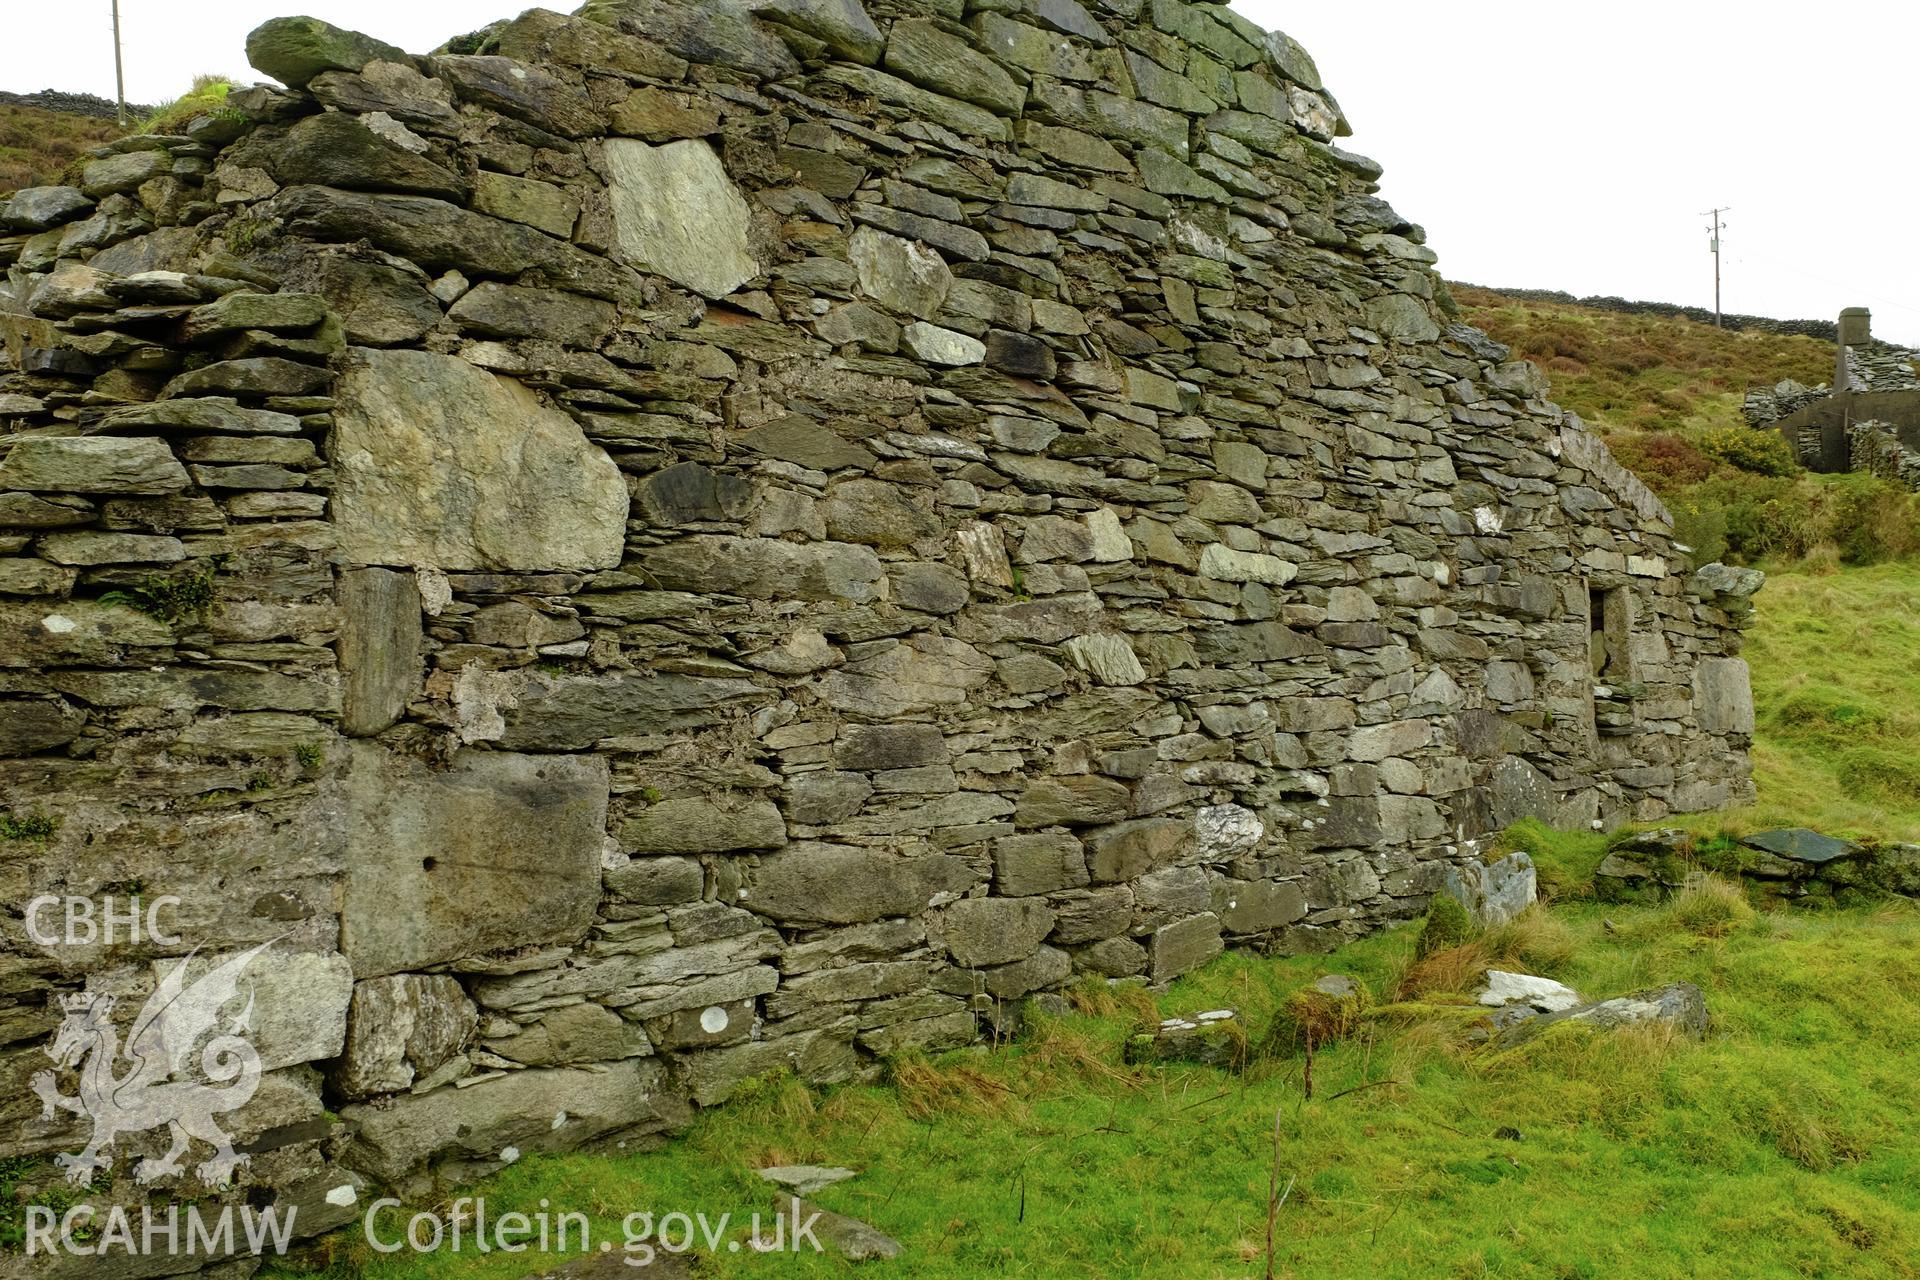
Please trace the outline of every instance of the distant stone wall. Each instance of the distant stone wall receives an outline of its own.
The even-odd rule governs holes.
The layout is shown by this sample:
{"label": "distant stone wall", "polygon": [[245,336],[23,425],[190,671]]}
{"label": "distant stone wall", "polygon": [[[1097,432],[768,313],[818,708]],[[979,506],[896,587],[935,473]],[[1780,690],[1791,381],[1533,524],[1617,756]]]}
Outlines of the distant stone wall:
{"label": "distant stone wall", "polygon": [[[1557,303],[1630,314],[1685,318],[1705,324],[1715,324],[1715,314],[1711,309],[1667,303],[1630,300],[1615,296],[1595,296],[1577,297],[1563,291],[1485,286],[1467,286],[1485,289],[1521,301]],[[1719,318],[1720,327],[1732,330],[1806,336],[1826,341],[1837,341],[1837,323],[1827,320],[1789,320],[1724,312]]]}
{"label": "distant stone wall", "polygon": [[[22,106],[93,118],[114,119],[120,115],[120,108],[115,101],[91,94],[48,90],[26,93],[0,91],[0,104]],[[154,107],[128,104],[125,112],[136,119],[153,113]]]}
{"label": "distant stone wall", "polygon": [[1847,431],[1852,471],[1873,474],[1920,492],[1920,452],[1916,452],[1904,437],[1912,435],[1889,423],[1869,420],[1848,424]]}
{"label": "distant stone wall", "polygon": [[[1648,818],[1746,800],[1752,712],[1738,632],[1758,575],[1692,575],[1662,506],[1496,342],[1440,318],[1433,252],[1375,192],[1378,166],[1333,144],[1345,126],[1304,51],[1217,6],[1134,0],[916,4],[768,0],[758,20],[725,6],[635,0],[567,18],[537,10],[422,59],[303,19],[263,27],[249,52],[290,91],[250,90],[181,137],[130,139],[88,163],[81,188],[26,191],[1,208],[0,379],[0,778],[8,814],[0,1154],[78,1151],[85,1128],[28,1089],[77,992],[116,993],[129,1017],[177,955],[273,945],[252,962],[261,1091],[230,1120],[253,1157],[240,1182],[306,1207],[303,1231],[343,1220],[363,1179],[411,1191],[484,1173],[517,1153],[665,1132],[770,1069],[828,1082],[871,1074],[880,1055],[966,1044],[1029,998],[1087,978],[1173,979],[1230,946],[1312,952],[1418,913],[1487,833],[1528,814],[1566,825]],[[18,906],[43,893],[93,902],[177,897],[168,941],[43,945]],[[129,1163],[164,1138],[123,1135],[107,1196],[134,1196]]]}

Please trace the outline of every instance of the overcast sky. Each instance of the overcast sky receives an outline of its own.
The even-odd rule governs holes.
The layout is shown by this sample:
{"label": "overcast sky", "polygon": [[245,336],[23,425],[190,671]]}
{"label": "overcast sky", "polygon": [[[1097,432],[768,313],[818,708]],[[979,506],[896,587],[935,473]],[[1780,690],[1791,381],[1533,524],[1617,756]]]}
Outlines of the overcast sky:
{"label": "overcast sky", "polygon": [[[1920,344],[1920,261],[1904,238],[1920,193],[1913,143],[1912,60],[1920,42],[1920,5],[1883,2],[1815,8],[1673,0],[1618,0],[1597,8],[1502,0],[1376,0],[1366,5],[1236,0],[1234,6],[1264,26],[1283,26],[1313,54],[1356,129],[1346,144],[1386,164],[1383,193],[1403,215],[1427,226],[1443,272],[1457,280],[1712,305],[1706,209],[1730,205],[1724,243],[1724,308],[1785,317],[1830,317],[1847,304],[1871,307],[1878,335]],[[418,52],[526,6],[519,0],[122,0],[129,98],[150,103],[177,95],[197,71],[246,76],[244,33],[272,13],[305,11]],[[108,0],[5,0],[9,37],[0,47],[0,89],[113,91]]]}

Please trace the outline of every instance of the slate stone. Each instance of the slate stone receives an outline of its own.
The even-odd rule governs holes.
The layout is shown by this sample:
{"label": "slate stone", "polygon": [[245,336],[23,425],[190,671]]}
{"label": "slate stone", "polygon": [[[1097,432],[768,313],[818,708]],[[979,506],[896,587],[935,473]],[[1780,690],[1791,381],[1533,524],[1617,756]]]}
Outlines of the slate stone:
{"label": "slate stone", "polygon": [[521,338],[542,338],[573,347],[596,347],[611,333],[617,321],[617,309],[609,302],[576,294],[484,281],[467,292],[450,308],[448,315],[464,329],[494,337]]}
{"label": "slate stone", "polygon": [[649,1054],[654,1049],[645,1031],[606,1007],[591,1003],[578,1003],[553,1010],[513,1037],[487,1041],[487,1050],[511,1061],[529,1066],[555,1066],[580,1063],[596,1063]]}
{"label": "slate stone", "polygon": [[348,1008],[345,1041],[341,1057],[328,1074],[331,1084],[344,1098],[355,1099],[403,1090],[434,1073],[463,1049],[477,1024],[477,1010],[456,978],[443,974],[400,974],[356,982]]}
{"label": "slate stone", "polygon": [[584,90],[556,77],[545,70],[505,56],[441,54],[431,59],[432,73],[449,83],[460,100],[477,104],[566,138],[579,138],[598,132],[601,120]]}
{"label": "slate stone", "polygon": [[90,523],[94,516],[94,508],[84,499],[72,497],[51,500],[27,493],[0,493],[0,523],[17,528],[57,528]]}
{"label": "slate stone", "polygon": [[442,772],[363,740],[350,744],[344,786],[348,860],[340,945],[356,976],[371,977],[443,963],[501,948],[579,939],[598,906],[609,781],[605,759],[470,751],[459,753]]}
{"label": "slate stone", "polygon": [[618,252],[623,260],[639,269],[661,274],[709,298],[721,298],[762,273],[748,238],[749,208],[710,145],[703,140],[683,140],[656,147],[634,139],[612,138],[602,144],[608,169]]}
{"label": "slate stone", "polygon": [[1034,780],[1020,795],[1015,816],[1016,823],[1023,827],[1043,827],[1059,825],[1087,825],[1114,821],[1127,816],[1131,802],[1130,792],[1122,783],[1092,775],[1070,775]]}
{"label": "slate stone", "polygon": [[[343,954],[296,950],[283,942],[260,951],[241,972],[241,988],[254,996],[247,1037],[265,1072],[339,1056],[344,1044],[354,973]],[[239,951],[197,950],[186,958],[154,960],[148,967],[156,987],[179,965],[186,965],[185,981],[190,984],[238,955]]]}
{"label": "slate stone", "polygon": [[753,494],[752,484],[738,477],[714,471],[697,463],[684,462],[654,473],[633,487],[634,499],[640,514],[650,522],[660,525],[674,525],[697,521],[718,521],[741,518],[749,507]]}
{"label": "slate stone", "polygon": [[938,536],[942,525],[926,503],[915,501],[911,490],[881,480],[859,477],[839,480],[830,487],[821,509],[829,536],[842,541],[882,547],[901,547]]}
{"label": "slate stone", "polygon": [[132,192],[145,183],[171,171],[172,157],[162,150],[124,152],[91,161],[82,169],[81,188],[85,196],[96,200],[111,195]]}
{"label": "slate stone", "polygon": [[989,331],[985,345],[984,360],[990,366],[1016,376],[1044,382],[1053,380],[1057,372],[1057,361],[1052,348],[1045,342],[1032,336],[1001,329]]}
{"label": "slate stone", "polygon": [[614,29],[618,24],[607,10],[618,6],[597,5],[591,7],[602,11],[602,20],[593,20],[592,15],[573,16],[538,8],[522,12],[518,17],[490,28],[489,50],[530,64],[557,65],[601,73],[622,73],[663,81],[680,80],[688,71],[686,60],[661,47],[657,41],[637,38]]}
{"label": "slate stone", "polygon": [[1199,968],[1224,950],[1220,919],[1211,913],[1203,913],[1159,928],[1152,935],[1148,945],[1151,980],[1158,984]]}
{"label": "slate stone", "polygon": [[1856,842],[1834,838],[1803,828],[1786,828],[1755,833],[1742,838],[1742,844],[1798,862],[1817,865],[1858,855],[1864,848]]}
{"label": "slate stone", "polygon": [[512,705],[504,709],[505,727],[498,744],[510,749],[545,751],[577,751],[589,749],[599,740],[625,734],[644,734],[696,727],[716,722],[727,708],[757,705],[769,692],[748,680],[663,674],[654,676],[622,675],[536,679],[517,691]]}
{"label": "slate stone", "polygon": [[551,236],[565,239],[572,237],[580,212],[579,203],[564,189],[551,183],[487,171],[476,174],[472,201],[475,211],[530,226]]}
{"label": "slate stone", "polygon": [[289,293],[266,294],[242,291],[228,294],[216,301],[193,309],[182,321],[181,336],[188,341],[195,341],[243,330],[257,330],[278,333],[302,333],[317,327],[327,318],[326,299],[311,294]]}
{"label": "slate stone", "polygon": [[0,223],[15,231],[40,232],[70,222],[94,208],[94,201],[75,187],[52,185],[25,188],[14,192],[0,209]]}
{"label": "slate stone", "polygon": [[778,848],[787,842],[786,824],[778,808],[766,800],[689,797],[662,800],[630,812],[618,828],[621,842],[631,853],[714,853],[738,850]]}
{"label": "slate stone", "polygon": [[742,433],[732,438],[733,444],[756,453],[816,470],[831,471],[847,468],[869,469],[878,461],[868,449],[807,418],[794,415]]}
{"label": "slate stone", "polygon": [[254,356],[215,362],[179,375],[165,385],[161,398],[223,396],[309,396],[325,394],[332,386],[332,374],[326,367],[274,356]]}
{"label": "slate stone", "polygon": [[1069,834],[1042,832],[1000,837],[993,842],[995,886],[1000,894],[1015,898],[1045,894],[1086,885],[1089,879],[1085,849],[1080,840]]}
{"label": "slate stone", "polygon": [[358,345],[391,346],[412,343],[441,322],[444,313],[419,276],[390,266],[327,254],[317,262],[312,288],[327,300],[330,310],[339,318],[347,342]]}
{"label": "slate stone", "polygon": [[373,1103],[355,1103],[341,1108],[341,1117],[356,1126],[356,1155],[372,1175],[390,1185],[435,1163],[449,1161],[461,1170],[502,1166],[501,1153],[508,1147],[526,1153],[572,1149],[603,1135],[658,1132],[686,1122],[686,1108],[665,1085],[665,1067],[652,1059],[632,1058],[602,1066],[516,1070],[463,1088],[443,1087],[418,1095],[400,1095]]}
{"label": "slate stone", "polygon": [[697,534],[642,553],[641,562],[659,585],[667,589],[712,592],[756,598],[837,601],[858,604],[876,599],[883,576],[879,559],[868,547],[836,542],[802,544],[766,539]]}
{"label": "slate stone", "polygon": [[1703,731],[1712,734],[1751,735],[1755,728],[1754,710],[1747,662],[1740,657],[1702,657],[1695,666],[1693,676],[1693,698],[1695,714]]}
{"label": "slate stone", "polygon": [[878,62],[886,40],[859,0],[754,0],[752,11],[770,21],[796,29],[820,41],[837,54],[852,61],[869,65]]}
{"label": "slate stone", "polygon": [[1054,915],[1041,898],[978,897],[955,902],[940,913],[938,927],[955,962],[965,967],[981,967],[1015,962],[1033,955],[1053,927]]}
{"label": "slate stone", "polygon": [[35,545],[39,554],[59,565],[92,566],[126,563],[176,563],[187,558],[184,543],[172,536],[80,530],[50,533],[42,536]]}
{"label": "slate stone", "polygon": [[849,242],[848,256],[857,271],[862,291],[881,306],[898,313],[929,320],[938,315],[954,280],[944,259],[921,244],[865,226],[856,229]]}
{"label": "slate stone", "polygon": [[1224,931],[1237,934],[1266,933],[1293,923],[1307,914],[1307,904],[1303,888],[1298,884],[1268,880],[1240,881],[1226,881],[1224,898],[1219,905],[1219,913]]}
{"label": "slate stone", "polygon": [[914,18],[897,20],[889,30],[883,65],[892,72],[931,91],[970,102],[1002,115],[1019,115],[1025,103],[1026,91],[1006,71],[961,39],[942,30],[931,20]]}
{"label": "slate stone", "polygon": [[380,568],[350,568],[340,571],[338,584],[341,624],[337,652],[343,679],[341,732],[364,738],[383,731],[399,719],[421,686],[422,610],[413,575]]}
{"label": "slate stone", "polygon": [[850,924],[922,912],[937,894],[961,891],[973,883],[973,873],[963,860],[940,854],[907,855],[887,850],[797,841],[764,858],[749,872],[741,906],[776,920],[801,924]]}
{"label": "slate stone", "polygon": [[472,193],[471,183],[448,169],[371,131],[359,118],[328,111],[302,120],[294,125],[274,155],[275,175],[285,185],[308,184],[347,189],[412,193],[463,203]]}
{"label": "slate stone", "polygon": [[823,770],[800,774],[789,781],[787,791],[787,813],[793,822],[805,825],[823,825],[835,823],[858,813],[875,788],[861,773]]}
{"label": "slate stone", "polygon": [[913,355],[930,364],[945,366],[960,366],[980,363],[986,358],[987,348],[985,344],[967,335],[922,321],[915,321],[902,329],[902,343]]}
{"label": "slate stone", "polygon": [[903,607],[940,615],[953,614],[964,608],[971,596],[965,576],[946,565],[927,562],[915,562],[890,571],[893,598]]}
{"label": "slate stone", "polygon": [[63,597],[70,593],[77,577],[75,570],[60,567],[39,559],[24,557],[0,557],[0,594]]}
{"label": "slate stone", "polygon": [[9,699],[0,704],[0,756],[25,756],[63,746],[77,738],[88,720],[85,712],[60,700],[25,700]]}
{"label": "slate stone", "polygon": [[[342,554],[361,563],[453,570],[533,571],[613,567],[622,556],[628,495],[619,470],[601,449],[587,441],[576,423],[516,382],[499,378],[458,359],[424,352],[355,348],[341,375],[330,455],[337,471],[332,512]],[[437,513],[431,524],[418,519],[423,502]]]}
{"label": "slate stone", "polygon": [[836,767],[846,770],[891,770],[945,764],[950,758],[944,734],[938,726],[926,724],[847,725],[834,745],[833,758]]}
{"label": "slate stone", "polygon": [[[58,666],[112,666],[123,660],[152,661],[174,640],[171,628],[163,621],[124,605],[105,605],[85,600],[68,600],[51,609],[43,603],[0,603],[0,668],[34,668]],[[97,698],[83,697],[79,700],[100,704]]]}
{"label": "slate stone", "polygon": [[1084,833],[1089,871],[1095,882],[1119,882],[1131,880],[1176,863],[1193,845],[1193,826],[1188,820],[1172,818],[1144,818],[1119,823]]}
{"label": "slate stone", "polygon": [[475,277],[515,278],[530,270],[541,271],[552,285],[599,297],[617,299],[632,292],[636,283],[625,268],[520,224],[472,213],[448,202],[424,196],[351,192],[316,186],[298,186],[286,189],[270,203],[268,212],[293,233],[319,241],[351,244],[362,239],[435,272],[454,268]]}
{"label": "slate stone", "polygon": [[325,71],[314,77],[305,88],[323,105],[349,115],[382,113],[407,124],[443,129],[458,118],[447,85],[422,75],[412,64],[375,59],[355,73],[336,70]]}
{"label": "slate stone", "polygon": [[32,437],[16,440],[0,463],[0,490],[19,490],[31,493],[84,493],[163,494],[180,492],[189,486],[188,473],[163,440],[155,437]]}
{"label": "slate stone", "polygon": [[801,67],[782,41],[754,22],[747,0],[591,0],[578,11],[580,16],[658,43],[675,54],[692,62],[733,68],[763,80],[779,80],[797,74]]}

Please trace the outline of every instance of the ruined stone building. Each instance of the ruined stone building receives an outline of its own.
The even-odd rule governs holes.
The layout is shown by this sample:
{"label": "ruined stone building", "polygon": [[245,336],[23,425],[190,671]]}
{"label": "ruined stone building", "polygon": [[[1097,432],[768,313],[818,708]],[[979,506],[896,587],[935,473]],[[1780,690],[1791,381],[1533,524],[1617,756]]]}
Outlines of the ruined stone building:
{"label": "ruined stone building", "polygon": [[[1169,0],[597,0],[575,18],[537,10],[421,57],[300,18],[270,22],[249,45],[256,66],[289,87],[247,90],[179,136],[130,138],[87,162],[72,186],[31,189],[0,205],[0,779],[6,813],[0,1153],[76,1152],[87,1130],[28,1089],[76,992],[113,993],[128,1016],[190,947],[199,964],[251,948],[260,1091],[227,1119],[254,1155],[241,1181],[311,1208],[303,1231],[353,1216],[347,1182],[415,1189],[496,1169],[507,1154],[671,1130],[751,1076],[788,1067],[817,1082],[860,1077],[883,1055],[966,1044],[1032,996],[1091,978],[1173,979],[1230,946],[1314,952],[1420,912],[1445,877],[1475,881],[1479,838],[1525,815],[1581,827],[1745,801],[1752,711],[1739,641],[1753,575],[1695,574],[1661,506],[1506,348],[1457,321],[1421,229],[1391,209],[1306,52],[1221,6]],[[22,905],[42,895],[101,904],[171,897],[168,937],[38,941]],[[114,1195],[165,1138],[122,1136]]]}
{"label": "ruined stone building", "polygon": [[1837,328],[1834,382],[1810,388],[1791,380],[1747,392],[1742,409],[1750,427],[1778,431],[1793,449],[1798,464],[1817,472],[1872,472],[1920,491],[1920,353],[1872,337],[1870,311],[1858,307],[1842,310]]}

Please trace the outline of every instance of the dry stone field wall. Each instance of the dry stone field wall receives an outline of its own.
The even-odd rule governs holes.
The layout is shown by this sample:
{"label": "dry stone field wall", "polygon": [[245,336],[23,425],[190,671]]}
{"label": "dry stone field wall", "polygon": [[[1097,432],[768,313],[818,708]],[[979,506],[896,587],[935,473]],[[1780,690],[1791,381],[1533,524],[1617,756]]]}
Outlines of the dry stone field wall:
{"label": "dry stone field wall", "polygon": [[[1658,502],[1498,344],[1452,320],[1424,235],[1375,195],[1379,166],[1338,146],[1346,124],[1303,50],[1220,7],[1167,0],[766,0],[759,6],[640,0],[534,12],[421,58],[305,19],[270,22],[249,44],[256,67],[291,87],[248,90],[183,136],[133,138],[88,163],[77,186],[29,190],[1,206],[0,777],[8,813],[0,1150],[76,1151],[79,1120],[44,1121],[30,1088],[69,993],[113,992],[127,1014],[188,946],[222,955],[278,939],[253,965],[262,1089],[233,1120],[253,1157],[240,1177],[339,1221],[343,1177],[415,1189],[488,1171],[516,1153],[663,1132],[769,1070],[844,1081],[895,1052],[966,1044],[1029,998],[1092,976],[1167,981],[1232,945],[1312,952],[1418,912],[1485,834],[1525,814],[1567,824],[1649,818],[1746,799],[1752,716],[1738,634],[1757,575],[1694,574]],[[177,897],[170,943],[36,944],[16,907],[36,895]]]}

